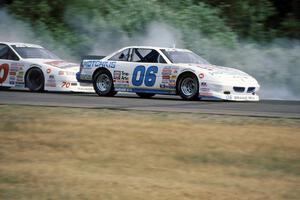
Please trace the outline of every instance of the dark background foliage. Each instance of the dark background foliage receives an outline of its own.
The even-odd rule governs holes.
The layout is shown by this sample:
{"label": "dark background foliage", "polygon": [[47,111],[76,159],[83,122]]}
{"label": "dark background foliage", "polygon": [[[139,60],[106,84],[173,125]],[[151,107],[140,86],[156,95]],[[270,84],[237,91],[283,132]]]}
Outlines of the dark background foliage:
{"label": "dark background foliage", "polygon": [[[234,45],[235,40],[247,39],[262,42],[267,42],[280,37],[300,39],[300,0],[191,0],[170,0],[166,1],[152,0],[88,0],[84,1],[78,0],[1,0],[0,7],[6,7],[9,13],[22,20],[29,22],[37,33],[45,30],[49,31],[54,39],[59,41],[68,46],[72,45],[73,55],[83,54],[82,49],[87,49],[93,41],[92,32],[96,33],[95,28],[89,30],[84,28],[80,27],[80,17],[84,16],[88,19],[85,23],[93,23],[98,25],[98,30],[109,27],[129,35],[142,32],[151,21],[157,21],[166,22],[171,25],[187,32],[191,30],[195,32],[200,32],[209,38],[216,39],[227,45]],[[189,35],[183,39],[189,47]],[[74,19],[79,20],[74,23]]]}

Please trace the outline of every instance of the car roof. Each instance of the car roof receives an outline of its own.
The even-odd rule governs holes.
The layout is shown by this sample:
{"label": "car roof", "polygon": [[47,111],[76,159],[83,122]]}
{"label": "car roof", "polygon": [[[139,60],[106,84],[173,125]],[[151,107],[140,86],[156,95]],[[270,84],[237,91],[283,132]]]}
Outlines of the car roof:
{"label": "car roof", "polygon": [[1,42],[0,40],[0,44],[2,44],[11,45],[9,46],[13,45],[21,47],[31,47],[40,48],[44,48],[42,46],[34,44],[28,43],[14,42]]}
{"label": "car roof", "polygon": [[174,51],[191,51],[187,49],[174,48],[168,47],[163,47],[147,46],[128,46],[121,49],[132,48],[138,48],[153,49],[159,50]]}

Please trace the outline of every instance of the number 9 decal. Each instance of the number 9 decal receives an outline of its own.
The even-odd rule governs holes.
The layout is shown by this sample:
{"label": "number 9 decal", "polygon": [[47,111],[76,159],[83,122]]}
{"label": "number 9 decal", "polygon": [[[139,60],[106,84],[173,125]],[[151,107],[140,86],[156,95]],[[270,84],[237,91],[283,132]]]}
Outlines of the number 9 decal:
{"label": "number 9 decal", "polygon": [[[132,78],[132,84],[135,86],[141,86],[144,81],[145,86],[150,87],[154,86],[154,85],[156,81],[156,74],[158,71],[158,67],[156,66],[150,66],[147,70],[145,75],[145,66],[139,65],[141,66],[137,66],[134,70]],[[145,76],[145,81],[144,78],[144,74]]]}

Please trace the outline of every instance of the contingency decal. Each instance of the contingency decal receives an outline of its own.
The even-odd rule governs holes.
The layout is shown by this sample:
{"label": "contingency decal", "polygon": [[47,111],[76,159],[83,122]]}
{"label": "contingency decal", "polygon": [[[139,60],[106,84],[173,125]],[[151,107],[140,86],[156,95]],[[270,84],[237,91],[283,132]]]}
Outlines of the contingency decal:
{"label": "contingency decal", "polygon": [[207,82],[201,82],[200,85],[200,91],[202,92],[206,92],[210,91],[210,90],[208,86]]}
{"label": "contingency decal", "polygon": [[162,88],[175,89],[176,87],[176,80],[178,73],[178,67],[167,66],[162,69],[162,81],[160,85],[160,88]]}
{"label": "contingency decal", "polygon": [[49,75],[48,79],[46,83],[46,86],[49,87],[56,87],[56,81],[54,75]]}
{"label": "contingency decal", "polygon": [[25,72],[24,71],[24,65],[22,64],[16,63],[12,63],[10,69],[10,73],[9,71],[10,76],[9,79],[10,85],[15,85],[15,87],[24,87],[25,84],[24,79]]}
{"label": "contingency decal", "polygon": [[0,84],[4,83],[8,76],[9,69],[9,65],[7,64],[4,64],[0,65]]}
{"label": "contingency decal", "polygon": [[128,87],[129,85],[129,73],[122,71],[120,71],[116,70],[116,72],[115,70],[113,74],[114,86],[117,87]]}

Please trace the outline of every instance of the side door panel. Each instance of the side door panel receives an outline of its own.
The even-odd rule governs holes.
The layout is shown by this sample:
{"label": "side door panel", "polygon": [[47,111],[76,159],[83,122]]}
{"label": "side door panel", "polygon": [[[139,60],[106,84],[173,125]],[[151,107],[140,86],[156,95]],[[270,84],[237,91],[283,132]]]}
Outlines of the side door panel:
{"label": "side door panel", "polygon": [[[112,74],[115,88],[116,91],[135,92],[155,93],[168,94],[176,94],[176,80],[178,73],[178,67],[165,63],[159,63],[152,59],[154,57],[147,57],[148,53],[141,53],[134,58],[134,49],[131,49],[129,58],[130,62],[128,61],[115,61],[116,63],[115,68],[111,69],[110,70]],[[144,62],[143,58],[144,59],[150,62]],[[118,54],[114,55],[118,57]],[[117,57],[113,59],[118,59]]]}
{"label": "side door panel", "polygon": [[159,66],[154,63],[152,64],[147,63],[125,62],[118,61],[115,68],[112,72],[114,83],[115,88],[117,91],[136,92],[143,90],[145,91],[148,89],[154,89],[158,87],[159,87],[158,80],[158,78]]}
{"label": "side door panel", "polygon": [[[160,62],[159,54],[156,50],[152,49],[141,49],[144,50],[150,50],[151,52],[146,53],[142,51],[136,55],[133,55],[131,59],[138,62],[131,62],[135,64],[134,66],[131,83],[134,92],[142,92],[155,93],[168,94],[172,94],[176,92],[176,80],[178,72],[178,68],[166,63],[163,59],[164,63]],[[146,62],[140,62],[142,61],[148,61]]]}
{"label": "side door panel", "polygon": [[132,74],[131,85],[134,90],[138,92],[151,92],[151,90],[153,90],[157,88],[157,81],[159,69],[159,63],[157,63],[157,59],[158,53],[157,51],[153,49],[141,48],[133,48],[132,53],[131,60],[133,64],[133,70]]}

